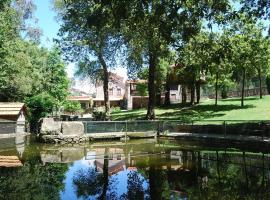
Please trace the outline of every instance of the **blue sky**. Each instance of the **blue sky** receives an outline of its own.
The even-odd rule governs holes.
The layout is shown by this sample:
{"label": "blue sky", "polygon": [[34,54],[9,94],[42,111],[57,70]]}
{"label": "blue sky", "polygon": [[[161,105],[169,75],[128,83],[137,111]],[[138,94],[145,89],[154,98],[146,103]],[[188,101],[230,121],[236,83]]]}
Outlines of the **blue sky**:
{"label": "blue sky", "polygon": [[50,0],[34,0],[35,5],[36,3],[37,9],[35,15],[38,20],[38,24],[41,29],[42,29],[43,33],[41,44],[42,46],[50,48],[53,44],[53,38],[55,38],[57,37],[57,33],[60,27],[60,26],[56,20],[55,17],[56,17],[56,13],[53,11],[52,7],[52,1]]}
{"label": "blue sky", "polygon": [[[60,27],[59,21],[58,23],[56,19],[57,14],[53,9],[52,10],[53,6],[52,0],[34,0],[35,5],[36,4],[37,8],[35,14],[35,16],[38,20],[38,26],[42,29],[43,35],[41,38],[41,46],[45,47],[50,48],[53,46],[53,39],[58,37],[57,36],[58,31]],[[84,91],[88,92],[92,89],[88,87],[90,82],[82,80],[77,80],[76,87],[77,87]],[[67,66],[66,70],[68,74],[69,77],[73,77],[73,75],[76,69],[75,63],[69,63]],[[119,67],[114,71],[118,74],[126,78],[127,78],[127,71],[121,67]]]}

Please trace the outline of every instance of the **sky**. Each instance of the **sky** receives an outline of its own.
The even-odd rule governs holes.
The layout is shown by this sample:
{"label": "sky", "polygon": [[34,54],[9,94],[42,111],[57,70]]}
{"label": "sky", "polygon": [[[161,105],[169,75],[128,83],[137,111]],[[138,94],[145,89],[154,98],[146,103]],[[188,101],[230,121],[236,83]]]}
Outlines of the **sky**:
{"label": "sky", "polygon": [[[36,4],[37,8],[35,14],[35,16],[38,20],[38,26],[42,29],[43,35],[41,38],[41,46],[45,47],[50,48],[53,46],[53,38],[57,38],[57,34],[60,27],[60,23],[56,20],[57,13],[52,9],[53,7],[52,0],[34,0],[35,5]],[[86,81],[78,80],[75,87],[87,92],[91,91],[89,87],[89,81]],[[73,77],[75,70],[76,72],[76,67],[75,63],[68,63],[66,70],[70,78]],[[114,72],[122,76],[126,79],[127,77],[127,70],[121,67],[118,67]]]}

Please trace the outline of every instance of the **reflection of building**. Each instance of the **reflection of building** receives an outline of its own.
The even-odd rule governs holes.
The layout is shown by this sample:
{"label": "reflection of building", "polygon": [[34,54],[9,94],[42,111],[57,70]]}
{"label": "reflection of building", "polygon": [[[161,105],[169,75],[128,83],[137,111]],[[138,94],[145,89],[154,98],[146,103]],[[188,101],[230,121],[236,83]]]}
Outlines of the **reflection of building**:
{"label": "reflection of building", "polygon": [[0,167],[18,167],[23,166],[21,161],[19,160],[18,156],[0,156]]}
{"label": "reflection of building", "polygon": [[[121,171],[126,170],[125,158],[123,155],[123,149],[117,148],[108,148],[107,150],[104,148],[97,148],[99,149],[95,149],[95,164],[98,171],[103,173],[104,163],[104,158],[107,159],[108,159],[108,174],[111,175],[115,174]],[[108,155],[105,155],[106,154]]]}

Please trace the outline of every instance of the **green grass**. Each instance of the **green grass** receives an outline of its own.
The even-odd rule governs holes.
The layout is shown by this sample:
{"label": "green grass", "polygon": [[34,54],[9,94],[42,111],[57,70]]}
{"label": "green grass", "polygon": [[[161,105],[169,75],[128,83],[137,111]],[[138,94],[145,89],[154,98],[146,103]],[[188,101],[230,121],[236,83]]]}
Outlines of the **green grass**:
{"label": "green grass", "polygon": [[[194,120],[270,120],[270,94],[260,99],[257,97],[249,97],[245,99],[245,106],[243,107],[240,106],[240,98],[235,98],[227,99],[218,101],[218,106],[214,106],[214,100],[206,100],[199,104],[194,106],[190,107],[186,105],[179,104],[175,104],[168,107],[162,107],[156,108],[156,120],[180,120],[188,122]],[[139,120],[144,118],[146,114],[146,109],[137,109],[130,111],[121,111],[112,113],[112,120]]]}

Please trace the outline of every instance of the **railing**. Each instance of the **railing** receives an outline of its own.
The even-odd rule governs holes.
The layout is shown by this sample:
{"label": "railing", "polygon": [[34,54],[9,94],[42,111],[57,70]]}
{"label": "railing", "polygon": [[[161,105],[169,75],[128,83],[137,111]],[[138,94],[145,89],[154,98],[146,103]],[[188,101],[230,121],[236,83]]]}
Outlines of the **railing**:
{"label": "railing", "polygon": [[121,132],[123,133],[128,132],[149,132],[149,131],[157,133],[157,135],[161,134],[176,133],[188,133],[209,134],[230,135],[259,136],[263,138],[266,137],[270,137],[270,120],[195,120],[190,122],[176,121],[178,120],[163,121],[157,120],[151,121],[141,120],[139,121],[84,121],[85,131],[86,134],[97,133],[105,133],[112,132],[110,133]]}

